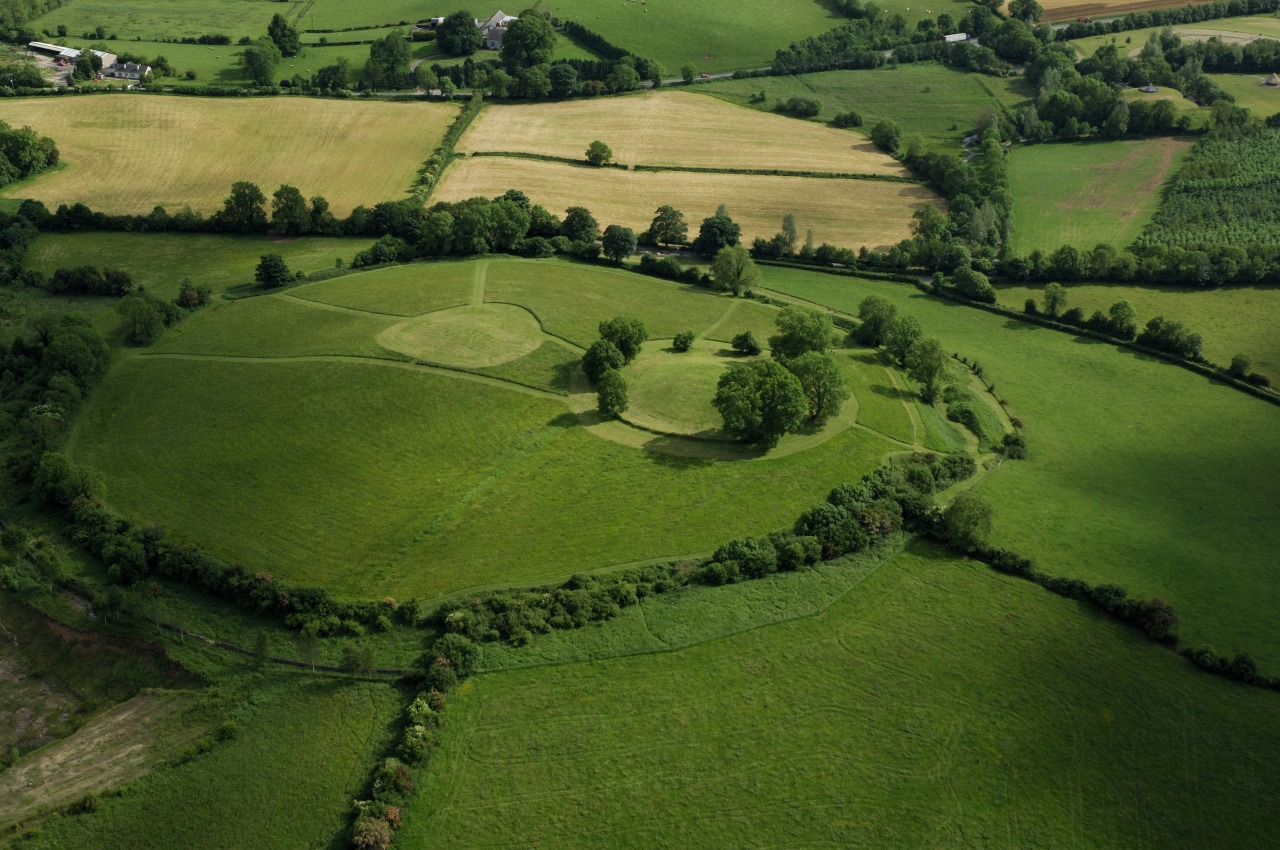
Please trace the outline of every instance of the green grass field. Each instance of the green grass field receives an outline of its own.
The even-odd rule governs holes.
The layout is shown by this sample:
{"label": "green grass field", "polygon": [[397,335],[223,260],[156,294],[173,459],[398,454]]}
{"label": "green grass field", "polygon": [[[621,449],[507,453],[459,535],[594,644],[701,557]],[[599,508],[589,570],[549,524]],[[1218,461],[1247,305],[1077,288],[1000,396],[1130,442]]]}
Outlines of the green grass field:
{"label": "green grass field", "polygon": [[[1173,27],[1174,33],[1182,37],[1184,41],[1203,41],[1215,37],[1227,43],[1244,43],[1259,36],[1270,38],[1280,38],[1280,17],[1272,15],[1257,15],[1231,18],[1220,18],[1192,25],[1180,25]],[[1140,50],[1152,34],[1161,31],[1160,26],[1112,34],[1108,34],[1073,40],[1069,43],[1076,48],[1081,57],[1090,56],[1103,44],[1115,42],[1122,55]]]}
{"label": "green grass field", "polygon": [[[973,127],[982,111],[1001,105],[1013,106],[1026,100],[1028,96],[1017,77],[1002,79],[968,74],[933,63],[921,63],[853,74],[841,71],[826,72],[787,77],[772,77],[737,80],[719,80],[694,88],[740,105],[769,110],[794,95],[817,100],[823,105],[819,118],[828,122],[838,113],[856,110],[863,118],[867,130],[881,119],[890,118],[899,124],[907,135],[919,134],[931,143],[958,144]],[[766,95],[765,103],[751,103],[762,90]]]}
{"label": "green grass field", "polygon": [[[655,341],[685,330],[712,331],[737,315],[759,330],[763,306],[623,272],[562,262],[496,260],[418,265],[351,275],[266,296],[221,302],[189,318],[153,347],[120,362],[83,418],[72,448],[77,458],[107,475],[110,502],[128,516],[163,522],[174,536],[301,584],[320,583],[348,596],[430,597],[471,586],[536,581],[622,563],[707,551],[732,536],[785,526],[835,483],[856,478],[902,446],[873,433],[890,415],[878,409],[873,430],[852,429],[848,420],[820,432],[788,437],[775,455],[751,461],[714,460],[695,443],[683,456],[660,437],[634,428],[621,437],[572,413],[583,409],[565,398],[575,351],[596,339],[598,322],[619,314],[642,318]],[[866,392],[895,393],[884,370],[866,383]],[[406,356],[482,374],[478,376],[407,364]],[[914,444],[916,433],[898,420],[892,438]],[[274,516],[269,533],[258,531],[265,515]],[[522,316],[517,340],[507,319]],[[404,320],[400,315],[418,309],[436,311]],[[591,523],[579,520],[584,503],[590,503]],[[725,344],[703,341],[709,353]]]}
{"label": "green grass field", "polygon": [[[1273,318],[1277,302],[1276,287],[1223,287],[1201,290],[1182,287],[1157,287],[1120,284],[1095,284],[1077,283],[1067,288],[1067,308],[1079,306],[1090,316],[1096,309],[1105,311],[1118,300],[1127,299],[1134,305],[1141,326],[1158,315],[1184,322],[1204,337],[1204,354],[1210,361],[1226,366],[1236,354],[1244,354],[1252,359],[1254,369],[1270,376],[1280,376],[1280,335],[1275,333]],[[1000,305],[1021,311],[1028,297],[1043,305],[1043,286],[997,286]]]}
{"label": "green grass field", "polygon": [[[513,834],[537,847],[680,847],[696,834],[698,846],[989,847],[1256,846],[1270,842],[1280,748],[1275,697],[1190,672],[1182,660],[1087,611],[1036,588],[923,548],[894,559],[817,615],[671,651],[686,644],[682,628],[668,630],[661,596],[641,607],[656,614],[651,636],[642,617],[604,626],[598,634],[635,627],[617,638],[616,651],[649,651],[637,657],[546,666],[482,676],[452,701],[443,748],[405,817],[404,846],[507,847]],[[786,575],[772,587],[777,598],[787,598]],[[735,605],[727,591],[716,610]]]}
{"label": "green grass field", "polygon": [[1067,243],[1084,250],[1105,242],[1121,249],[1133,242],[1159,206],[1163,186],[1174,176],[1191,147],[1191,142],[1171,139],[1151,139],[1136,141],[1042,145],[1016,148],[1009,157],[1009,178],[1015,202],[1016,224],[1011,245],[1015,251],[1025,254],[1037,248],[1047,253]]}
{"label": "green grass field", "polygon": [[253,693],[235,720],[241,728],[239,735],[186,764],[158,771],[128,788],[122,796],[105,798],[94,814],[57,817],[19,846],[25,848],[131,848],[160,850],[179,846],[234,850],[249,847],[326,847],[347,828],[352,800],[365,793],[365,784],[378,752],[391,736],[390,725],[400,712],[401,696],[389,686],[359,682],[297,680],[268,682]]}
{"label": "green grass field", "polygon": [[1280,416],[1275,407],[1171,365],[1095,342],[1002,318],[924,295],[909,286],[769,268],[763,270],[763,285],[852,312],[867,294],[879,293],[920,320],[927,334],[941,339],[946,349],[978,358],[1015,414],[1024,419],[1031,460],[1005,464],[979,486],[997,508],[995,541],[1034,557],[1045,572],[1125,585],[1138,597],[1162,596],[1174,605],[1181,619],[1180,633],[1194,644],[1209,644],[1224,652],[1250,651],[1267,670],[1280,669],[1276,611],[1280,609],[1280,587],[1271,568],[1280,533],[1272,519],[1280,487],[1271,471],[1280,463],[1280,444],[1273,438]]}
{"label": "green grass field", "polygon": [[1280,112],[1280,89],[1263,85],[1260,83],[1270,75],[1264,74],[1214,74],[1209,77],[1234,97],[1237,105],[1248,108],[1260,119],[1264,119]]}
{"label": "green grass field", "polygon": [[77,0],[54,9],[31,22],[31,27],[38,32],[48,30],[55,33],[58,25],[67,25],[70,34],[78,35],[102,25],[109,36],[116,35],[119,41],[109,46],[125,49],[128,42],[161,38],[177,38],[217,33],[229,35],[235,40],[245,35],[255,38],[264,34],[273,15],[279,12],[292,20],[307,4],[298,0],[287,0],[281,3],[245,2],[241,0],[125,0],[117,3],[100,0]]}

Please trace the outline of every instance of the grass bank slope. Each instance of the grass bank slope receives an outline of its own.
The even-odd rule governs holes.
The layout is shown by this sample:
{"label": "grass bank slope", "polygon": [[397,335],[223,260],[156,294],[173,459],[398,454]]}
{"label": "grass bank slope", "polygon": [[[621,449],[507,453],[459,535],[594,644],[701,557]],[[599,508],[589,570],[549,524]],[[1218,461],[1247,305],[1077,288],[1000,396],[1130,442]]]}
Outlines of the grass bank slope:
{"label": "grass bank slope", "polygon": [[812,123],[737,107],[716,98],[680,91],[663,91],[622,98],[592,99],[485,109],[471,126],[458,145],[459,151],[514,151],[584,160],[586,148],[594,139],[609,143],[617,162],[626,164],[695,166],[735,169],[774,169],[907,176],[900,164],[874,147],[864,136]]}
{"label": "grass bank slope", "polygon": [[978,487],[997,506],[996,541],[1036,558],[1045,572],[1125,585],[1137,596],[1163,596],[1177,608],[1182,636],[1225,652],[1250,651],[1267,670],[1280,671],[1280,584],[1273,568],[1280,532],[1274,520],[1280,485],[1271,471],[1280,466],[1280,444],[1273,437],[1280,425],[1280,409],[1175,366],[1094,342],[1009,320],[924,295],[909,286],[765,268],[764,285],[852,312],[866,295],[878,293],[921,321],[927,335],[939,338],[947,349],[978,359],[1025,424],[1031,460],[1005,464]]}
{"label": "grass bank slope", "polygon": [[96,211],[145,214],[158,204],[174,211],[187,205],[205,214],[218,210],[234,181],[256,182],[268,197],[282,182],[297,186],[305,196],[325,195],[336,215],[346,215],[357,205],[401,198],[412,183],[416,170],[439,142],[457,110],[448,104],[357,103],[315,99],[199,99],[180,97],[122,95],[96,98],[7,100],[0,109],[0,118],[16,126],[28,125],[56,140],[66,167],[41,176],[15,190],[17,196],[38,198],[51,208],[63,203],[85,202]]}
{"label": "grass bank slope", "polygon": [[1012,244],[1015,251],[1024,254],[1036,249],[1049,252],[1066,243],[1085,250],[1104,242],[1120,249],[1131,244],[1151,218],[1160,202],[1162,189],[1179,168],[1193,144],[1189,141],[1164,138],[1129,141],[1042,145],[1016,148],[1009,156],[1010,183],[1015,202],[1016,220]]}
{"label": "grass bank slope", "polygon": [[669,652],[484,675],[451,702],[442,748],[409,811],[399,842],[410,847],[509,847],[511,835],[540,848],[685,846],[693,835],[699,847],[787,846],[894,847],[957,846],[1257,846],[1270,843],[1280,750],[1275,696],[1191,672],[1177,657],[1030,585],[924,548],[896,558],[819,615]]}

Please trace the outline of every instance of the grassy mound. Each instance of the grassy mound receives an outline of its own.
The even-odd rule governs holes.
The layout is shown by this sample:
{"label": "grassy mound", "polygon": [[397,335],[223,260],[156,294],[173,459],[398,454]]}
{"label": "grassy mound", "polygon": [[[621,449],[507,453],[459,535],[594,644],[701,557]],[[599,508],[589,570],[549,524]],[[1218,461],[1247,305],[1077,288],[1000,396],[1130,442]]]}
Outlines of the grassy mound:
{"label": "grassy mound", "polygon": [[625,372],[628,383],[629,407],[625,415],[627,421],[656,431],[711,437],[720,436],[721,417],[711,403],[720,376],[733,362],[745,362],[746,358],[734,358],[721,346],[698,346],[688,352],[678,354],[659,349],[650,343],[646,349]]}
{"label": "grassy mound", "polygon": [[377,341],[386,348],[428,361],[467,367],[481,367],[492,366],[516,360],[534,351],[542,344],[544,336],[536,319],[525,309],[507,304],[481,304],[438,311],[394,325],[378,335]]}

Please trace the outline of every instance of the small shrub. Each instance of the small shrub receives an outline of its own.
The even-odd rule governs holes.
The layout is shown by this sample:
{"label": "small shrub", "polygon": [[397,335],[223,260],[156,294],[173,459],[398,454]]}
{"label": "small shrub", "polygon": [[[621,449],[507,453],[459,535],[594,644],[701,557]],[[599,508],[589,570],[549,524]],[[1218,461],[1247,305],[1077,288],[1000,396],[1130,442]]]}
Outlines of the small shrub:
{"label": "small shrub", "polygon": [[752,356],[759,355],[763,350],[750,331],[744,331],[733,338],[731,344],[733,350],[748,356]]}
{"label": "small shrub", "polygon": [[673,349],[677,352],[686,352],[690,350],[695,337],[694,331],[686,331],[685,332],[677,333],[673,339]]}

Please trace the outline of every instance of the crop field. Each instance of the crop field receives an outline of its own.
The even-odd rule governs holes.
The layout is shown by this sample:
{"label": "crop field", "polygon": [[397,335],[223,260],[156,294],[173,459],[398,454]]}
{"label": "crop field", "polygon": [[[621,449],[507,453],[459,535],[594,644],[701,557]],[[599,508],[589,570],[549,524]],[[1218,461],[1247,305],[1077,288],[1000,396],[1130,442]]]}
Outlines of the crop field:
{"label": "crop field", "polygon": [[[976,124],[977,117],[986,109],[1018,105],[1028,98],[1018,77],[998,78],[969,74],[934,63],[921,63],[855,73],[835,71],[784,77],[715,80],[696,89],[743,106],[770,110],[794,95],[819,101],[822,108],[818,117],[827,122],[840,112],[855,111],[862,116],[867,131],[881,119],[890,118],[900,125],[907,136],[919,134],[930,142],[958,145]],[[764,103],[752,103],[762,90],[766,96]]]}
{"label": "crop field", "polygon": [[[119,95],[61,101],[50,99],[8,100],[0,108],[0,117],[14,125],[30,125],[57,141],[65,166],[11,190],[16,196],[37,198],[50,207],[84,200],[96,211],[145,214],[158,204],[174,212],[187,205],[206,214],[219,209],[233,182],[244,180],[257,183],[268,197],[282,183],[293,183],[306,196],[320,194],[328,199],[335,215],[346,216],[356,205],[403,198],[421,164],[439,142],[457,110],[446,104],[353,103],[312,99],[241,100]],[[256,141],[252,146],[243,142],[251,135]]]}
{"label": "crop field", "polygon": [[[866,295],[879,293],[919,320],[927,335],[939,338],[946,349],[978,358],[1013,412],[1025,421],[1030,460],[1005,464],[978,486],[996,507],[996,542],[1034,557],[1046,573],[1124,585],[1137,597],[1161,596],[1173,604],[1181,620],[1179,632],[1193,644],[1207,644],[1225,652],[1249,651],[1265,669],[1280,670],[1277,612],[1280,608],[1280,587],[1272,568],[1280,531],[1272,520],[1280,486],[1271,471],[1280,463],[1280,445],[1273,437],[1280,424],[1280,409],[1182,369],[1092,341],[1006,319],[924,295],[908,286],[768,268],[762,270],[763,286],[853,312]],[[1179,528],[1196,529],[1192,534],[1172,533]]]}
{"label": "crop field", "polygon": [[[865,370],[858,392],[875,395],[873,424],[855,429],[857,402],[823,431],[789,436],[765,458],[727,461],[717,443],[682,444],[616,423],[594,424],[594,396],[570,385],[567,373],[601,320],[618,314],[639,317],[658,341],[682,331],[710,332],[739,316],[762,332],[760,306],[628,273],[559,262],[479,261],[411,266],[352,275],[270,296],[219,303],[187,319],[156,346],[119,363],[82,419],[72,449],[77,459],[105,473],[112,504],[128,516],[163,522],[171,533],[233,562],[251,564],[298,583],[322,584],[350,596],[430,597],[472,586],[546,579],[610,565],[705,551],[736,535],[786,526],[819,495],[837,483],[857,477],[918,438],[888,371]],[[728,346],[703,338],[698,347],[712,354]],[[884,408],[890,398],[904,410],[896,420]],[[580,522],[580,509],[590,502],[592,522]],[[400,315],[421,306],[431,311],[406,319]]]}
{"label": "crop field", "polygon": [[671,91],[644,94],[618,99],[592,99],[485,109],[477,118],[457,145],[461,152],[519,152],[583,160],[588,143],[599,138],[611,146],[616,162],[631,165],[670,165],[740,169],[764,169],[906,176],[906,170],[860,135],[786,117],[745,109],[702,95]]}
{"label": "crop field", "polygon": [[[634,631],[613,637],[620,653],[648,649],[641,655],[484,674],[452,701],[442,749],[405,816],[404,846],[507,847],[513,834],[540,847],[678,845],[695,833],[700,847],[787,846],[896,847],[955,846],[979,835],[984,846],[1252,846],[1268,842],[1278,794],[1275,697],[1190,672],[1182,660],[1067,601],[924,547],[893,559],[816,615],[670,651],[655,640],[683,646],[681,619],[657,617],[650,637],[640,617],[594,629],[603,637],[634,623]],[[660,597],[641,606],[661,614],[667,606]],[[734,603],[725,592],[716,611]]]}
{"label": "crop field", "polygon": [[401,704],[399,693],[385,684],[322,680],[268,683],[255,692],[234,720],[241,731],[231,740],[216,744],[211,751],[185,764],[161,770],[132,785],[122,796],[104,798],[98,811],[87,815],[57,817],[21,845],[25,848],[139,848],[195,847],[232,850],[249,847],[325,847],[347,824],[352,800],[365,792],[365,784],[379,749],[385,745]]}
{"label": "crop field", "polygon": [[[1130,301],[1137,312],[1140,325],[1157,315],[1181,321],[1203,336],[1205,357],[1216,364],[1229,365],[1233,356],[1243,353],[1252,359],[1254,370],[1273,377],[1280,376],[1280,336],[1274,331],[1280,299],[1277,287],[1222,287],[1199,289],[1112,284],[1074,283],[1067,287],[1067,309],[1079,305],[1088,316],[1098,309],[1104,312],[1113,304],[1123,299]],[[1021,310],[1028,297],[1043,304],[1043,287],[1000,285],[997,289],[1000,305]]]}
{"label": "crop field", "polygon": [[[1103,17],[1110,18],[1157,9],[1168,8],[1168,4],[1159,0],[1124,0],[1120,2],[1077,0],[1049,0],[1043,4],[1044,12],[1043,19],[1047,22],[1069,22],[1081,17],[1098,18]],[[1210,0],[1192,0],[1187,6]]]}
{"label": "crop field", "polygon": [[1193,143],[1187,141],[1166,138],[1135,141],[1041,145],[1016,148],[1008,158],[1011,188],[1015,201],[1016,223],[1011,247],[1023,255],[1037,248],[1048,253],[1066,243],[1085,250],[1105,242],[1119,249],[1131,244],[1150,220],[1161,200],[1161,190],[1181,166]]}
{"label": "crop field", "polygon": [[727,205],[731,217],[741,226],[743,241],[775,235],[786,212],[794,214],[801,233],[812,228],[816,241],[854,248],[892,245],[907,237],[913,212],[927,202],[942,206],[942,200],[922,185],[899,182],[728,174],[623,171],[502,157],[469,157],[450,166],[432,199],[452,202],[480,195],[493,197],[513,188],[523,191],[534,201],[557,213],[585,202],[601,226],[620,224],[641,231],[647,229],[658,206],[671,205],[683,212],[693,236],[703,218],[713,215],[719,204]]}

